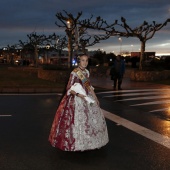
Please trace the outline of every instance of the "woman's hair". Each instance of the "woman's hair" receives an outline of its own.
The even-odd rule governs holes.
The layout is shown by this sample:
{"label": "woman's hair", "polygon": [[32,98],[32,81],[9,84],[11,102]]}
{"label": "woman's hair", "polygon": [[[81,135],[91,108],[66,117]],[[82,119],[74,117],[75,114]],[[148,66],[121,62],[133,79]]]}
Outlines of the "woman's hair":
{"label": "woman's hair", "polygon": [[77,63],[80,63],[80,58],[83,56],[88,56],[84,53],[80,53],[77,57]]}

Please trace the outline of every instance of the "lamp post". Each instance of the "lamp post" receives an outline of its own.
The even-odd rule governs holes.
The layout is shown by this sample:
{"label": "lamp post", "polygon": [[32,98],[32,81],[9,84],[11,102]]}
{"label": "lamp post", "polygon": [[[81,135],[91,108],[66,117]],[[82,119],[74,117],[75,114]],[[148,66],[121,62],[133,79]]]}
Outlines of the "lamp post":
{"label": "lamp post", "polygon": [[118,39],[120,43],[120,56],[121,54],[122,48],[121,50],[122,46],[122,38],[120,36]]}
{"label": "lamp post", "polygon": [[72,25],[71,21],[67,21],[67,27],[66,31],[68,38],[68,66],[71,70],[72,66],[72,55],[73,51],[72,46]]}
{"label": "lamp post", "polygon": [[[66,31],[68,38],[68,54],[69,52],[68,58],[69,56],[68,60],[70,64],[70,68],[72,68],[72,60],[73,50],[76,51],[77,55],[78,54],[79,48],[79,33],[77,25],[78,24],[74,22],[74,19],[73,21],[70,17],[69,20],[67,22],[67,27]],[[75,44],[74,50],[73,48],[73,44]],[[74,43],[73,40],[73,36],[74,38]]]}
{"label": "lamp post", "polygon": [[133,44],[130,46],[132,47],[131,52],[133,52]]}
{"label": "lamp post", "polygon": [[47,53],[46,60],[46,64],[48,64],[48,51],[50,48],[50,44],[48,44],[46,45]]}

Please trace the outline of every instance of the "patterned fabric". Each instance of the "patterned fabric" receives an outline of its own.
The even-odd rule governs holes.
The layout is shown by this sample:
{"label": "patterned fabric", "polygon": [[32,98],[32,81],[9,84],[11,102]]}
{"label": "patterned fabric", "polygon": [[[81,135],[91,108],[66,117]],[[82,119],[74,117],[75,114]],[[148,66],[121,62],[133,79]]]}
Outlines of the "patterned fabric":
{"label": "patterned fabric", "polygon": [[[49,136],[49,140],[52,146],[60,149],[66,151],[81,151],[94,149],[99,148],[107,144],[109,139],[108,138],[108,134],[105,119],[102,112],[100,108],[96,102],[92,105],[87,102],[79,97],[75,96],[70,93],[70,89],[74,83],[80,83],[86,92],[87,95],[95,100],[92,95],[90,90],[89,92],[87,88],[85,88],[83,84],[77,75],[75,71],[71,71],[70,78],[67,87],[67,92],[63,98],[58,108],[52,124],[51,131]],[[87,69],[83,73],[88,79],[89,73]]]}

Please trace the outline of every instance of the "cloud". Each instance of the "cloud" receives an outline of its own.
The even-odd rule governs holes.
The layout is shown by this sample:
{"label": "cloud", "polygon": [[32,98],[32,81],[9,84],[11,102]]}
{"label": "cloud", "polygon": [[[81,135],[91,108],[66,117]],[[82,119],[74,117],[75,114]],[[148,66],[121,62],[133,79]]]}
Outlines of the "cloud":
{"label": "cloud", "polygon": [[[128,23],[131,27],[135,27],[140,25],[145,20],[150,23],[153,21],[160,23],[164,22],[170,15],[170,4],[165,0],[137,0],[139,1],[133,0],[121,0],[117,1],[111,0],[88,0],[84,1],[76,0],[69,1],[71,0],[42,0],[38,1],[34,0],[26,0],[28,1],[20,0],[6,0],[1,2],[0,11],[1,16],[0,21],[1,25],[0,26],[0,47],[5,46],[7,42],[7,44],[12,44],[16,43],[20,39],[25,40],[27,35],[34,31],[41,33],[49,34],[54,32],[60,34],[64,33],[64,29],[63,31],[54,24],[57,20],[56,16],[55,16],[57,12],[62,12],[65,10],[70,13],[74,14],[76,16],[78,12],[83,11],[83,18],[89,18],[93,13],[94,17],[100,16],[106,20],[110,23],[114,22],[115,18],[120,21],[121,16],[125,17]],[[156,34],[157,38],[153,39],[157,43],[167,40],[170,26],[168,25]],[[113,45],[109,44],[114,38],[110,38],[109,40],[103,41],[96,46],[98,47],[105,46],[110,47],[110,51],[112,46]],[[138,43],[140,45],[139,41],[134,42],[132,38],[127,40],[124,40],[124,44],[128,46],[128,43]]]}

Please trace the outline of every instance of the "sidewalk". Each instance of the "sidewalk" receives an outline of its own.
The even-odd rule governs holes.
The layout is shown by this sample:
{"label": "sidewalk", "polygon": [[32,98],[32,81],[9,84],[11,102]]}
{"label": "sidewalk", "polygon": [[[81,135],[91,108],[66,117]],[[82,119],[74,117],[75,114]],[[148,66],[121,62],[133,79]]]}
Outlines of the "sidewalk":
{"label": "sidewalk", "polygon": [[[168,85],[158,84],[151,82],[143,82],[131,81],[130,78],[130,71],[132,70],[128,69],[130,70],[126,70],[126,74],[124,76],[122,83],[122,88],[123,90],[134,89],[143,89],[150,88],[148,89],[157,88],[170,88],[170,86]],[[94,86],[104,88],[111,90],[113,90],[113,80],[111,80],[109,74],[106,78],[106,76],[100,77],[91,77],[91,84]]]}

